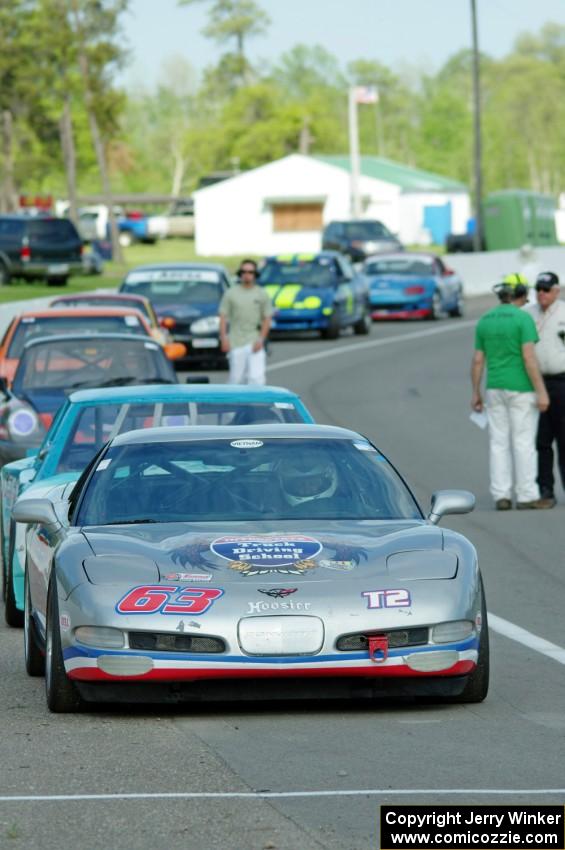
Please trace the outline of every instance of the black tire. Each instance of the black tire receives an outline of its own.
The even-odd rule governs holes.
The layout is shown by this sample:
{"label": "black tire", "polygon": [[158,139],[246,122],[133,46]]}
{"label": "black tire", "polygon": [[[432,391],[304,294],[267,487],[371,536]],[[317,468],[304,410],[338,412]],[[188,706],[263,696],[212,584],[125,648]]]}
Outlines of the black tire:
{"label": "black tire", "polygon": [[490,661],[489,639],[487,611],[483,585],[481,577],[480,583],[482,596],[481,609],[482,624],[477,665],[475,669],[468,677],[467,682],[463,691],[459,696],[450,699],[450,702],[459,703],[478,703],[483,701],[487,696],[489,685]]}
{"label": "black tire", "polygon": [[69,713],[79,711],[83,706],[83,702],[75,687],[65,673],[60,634],[58,601],[55,581],[53,577],[49,584],[47,602],[45,677],[46,697],[47,705],[50,711],[56,713]]}
{"label": "black tire", "polygon": [[26,569],[25,578],[25,597],[24,620],[24,653],[26,670],[29,676],[34,677],[40,677],[44,675],[45,671],[45,657],[39,646],[35,624],[31,615],[31,597],[30,593],[28,573]]}
{"label": "black tire", "polygon": [[438,291],[436,290],[433,295],[431,305],[431,309],[429,317],[429,321],[435,321],[439,320],[442,316],[441,297]]}
{"label": "black tire", "polygon": [[366,335],[370,334],[372,326],[372,319],[367,309],[365,309],[361,318],[356,321],[353,325],[353,330],[356,335]]}
{"label": "black tire", "polygon": [[67,285],[68,281],[68,276],[62,276],[60,277],[51,277],[47,279],[47,286],[63,286]]}
{"label": "black tire", "polygon": [[459,291],[457,300],[457,304],[455,308],[449,311],[450,317],[456,318],[460,318],[464,316],[464,299],[462,291]]}
{"label": "black tire", "polygon": [[341,328],[338,314],[335,311],[330,318],[329,322],[327,327],[321,330],[320,334],[323,339],[327,339],[332,340],[337,339],[340,335]]}
{"label": "black tire", "polygon": [[13,583],[13,562],[15,543],[15,531],[11,528],[8,555],[8,562],[5,567],[4,571],[5,577],[5,621],[10,627],[17,628],[21,628],[24,624],[24,615],[22,611],[17,608]]}

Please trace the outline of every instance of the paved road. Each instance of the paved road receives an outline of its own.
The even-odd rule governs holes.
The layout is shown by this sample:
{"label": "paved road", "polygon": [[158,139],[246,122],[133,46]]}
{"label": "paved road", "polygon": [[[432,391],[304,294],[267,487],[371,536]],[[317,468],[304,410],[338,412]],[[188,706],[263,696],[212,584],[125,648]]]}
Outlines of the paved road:
{"label": "paved road", "polygon": [[[23,674],[21,633],[0,628],[0,721],[3,734],[0,749],[0,848],[116,850],[376,850],[378,803],[562,803],[565,798],[565,665],[564,495],[555,511],[496,514],[492,510],[487,487],[486,435],[468,421],[469,369],[473,322],[452,320],[436,323],[376,325],[370,338],[344,337],[334,344],[312,339],[276,343],[270,362],[269,381],[298,390],[319,421],[356,428],[371,437],[399,466],[426,507],[435,488],[464,487],[476,492],[479,505],[473,514],[443,521],[472,538],[480,553],[492,623],[492,689],[485,703],[473,706],[324,704],[320,703],[166,709],[100,710],[77,716],[52,716],[45,710],[42,683]],[[476,301],[472,308],[475,316],[489,301]]]}

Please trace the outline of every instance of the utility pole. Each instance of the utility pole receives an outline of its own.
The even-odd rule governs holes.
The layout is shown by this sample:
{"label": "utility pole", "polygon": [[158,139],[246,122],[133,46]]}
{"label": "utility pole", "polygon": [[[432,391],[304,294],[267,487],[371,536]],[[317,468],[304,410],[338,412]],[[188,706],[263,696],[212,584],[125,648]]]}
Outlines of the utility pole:
{"label": "utility pole", "polygon": [[350,206],[351,218],[356,219],[361,218],[361,206],[359,185],[360,183],[360,162],[357,105],[357,90],[354,86],[349,88],[349,140],[350,156],[351,176],[350,191],[351,197]]}
{"label": "utility pole", "polygon": [[475,194],[475,211],[474,250],[479,252],[482,248],[483,226],[482,219],[482,159],[481,136],[481,109],[480,86],[480,59],[478,41],[477,14],[476,5],[477,0],[471,0],[472,37],[473,41],[473,89],[474,111],[474,172]]}

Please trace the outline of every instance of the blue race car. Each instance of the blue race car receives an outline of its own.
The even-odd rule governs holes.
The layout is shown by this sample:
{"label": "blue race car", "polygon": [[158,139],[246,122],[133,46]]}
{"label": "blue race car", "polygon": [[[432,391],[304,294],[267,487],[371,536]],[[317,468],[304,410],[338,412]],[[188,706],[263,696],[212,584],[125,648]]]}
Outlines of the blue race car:
{"label": "blue race car", "polygon": [[371,327],[367,286],[364,277],[355,272],[348,258],[336,252],[326,251],[316,254],[289,254],[266,257],[258,281],[267,290],[273,302],[274,308],[272,330],[276,332],[317,330],[324,339],[336,339],[343,328],[352,327],[356,334],[369,334]]}
{"label": "blue race car", "polygon": [[387,319],[437,319],[444,315],[455,317],[462,317],[464,309],[463,284],[457,273],[447,267],[439,257],[431,254],[403,252],[377,255],[368,258],[363,265],[363,272],[369,282],[369,297],[372,320]]}
{"label": "blue race car", "polygon": [[126,431],[156,426],[219,425],[245,426],[251,424],[274,423],[313,423],[313,418],[298,396],[286,389],[277,387],[217,385],[177,385],[135,386],[126,388],[96,389],[75,392],[67,400],[56,416],[37,454],[5,464],[0,471],[1,508],[0,519],[0,550],[2,555],[6,622],[13,627],[23,624],[24,592],[25,541],[26,525],[13,523],[11,513],[14,503],[24,490],[29,491],[29,496],[45,496],[54,486],[67,483],[71,489],[85,467],[107,441]]}

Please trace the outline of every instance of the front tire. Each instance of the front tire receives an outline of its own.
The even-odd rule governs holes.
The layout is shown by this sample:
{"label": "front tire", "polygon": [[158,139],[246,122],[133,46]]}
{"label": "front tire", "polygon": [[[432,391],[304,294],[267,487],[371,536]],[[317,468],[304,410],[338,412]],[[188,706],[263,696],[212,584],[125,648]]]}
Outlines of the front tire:
{"label": "front tire", "polygon": [[449,701],[456,703],[478,703],[483,701],[487,696],[489,685],[490,659],[488,624],[486,604],[482,580],[480,582],[482,596],[481,611],[481,616],[482,624],[477,665],[475,669],[468,677],[467,682],[461,694]]}
{"label": "front tire", "polygon": [[371,332],[372,324],[372,320],[370,315],[366,309],[361,317],[361,318],[354,323],[353,326],[354,333],[357,335],[367,335]]}
{"label": "front tire", "polygon": [[47,279],[47,286],[64,286],[68,284],[68,274],[67,276],[51,277]]}
{"label": "front tire", "polygon": [[464,316],[464,299],[462,291],[459,291],[457,298],[457,302],[455,307],[451,310],[449,312],[450,317],[456,318],[460,318]]}
{"label": "front tire", "polygon": [[74,685],[65,673],[60,634],[58,598],[57,597],[56,581],[53,577],[49,583],[47,604],[46,646],[45,673],[46,699],[49,710],[55,713],[69,713],[78,711],[83,707],[83,702]]}
{"label": "front tire", "polygon": [[339,316],[334,312],[330,318],[328,326],[321,331],[321,338],[326,339],[333,340],[338,338],[340,334],[341,327],[340,326]]}
{"label": "front tire", "polygon": [[24,650],[26,671],[30,677],[39,677],[44,675],[45,671],[45,656],[40,650],[34,621],[32,615],[31,597],[30,590],[28,573],[26,569],[25,578],[25,597],[24,620]]}
{"label": "front tire", "polygon": [[5,621],[10,627],[17,628],[21,628],[24,624],[24,613],[17,607],[14,589],[13,566],[15,543],[15,531],[10,528],[10,537],[8,555],[8,562],[5,567],[4,571],[5,579]]}

